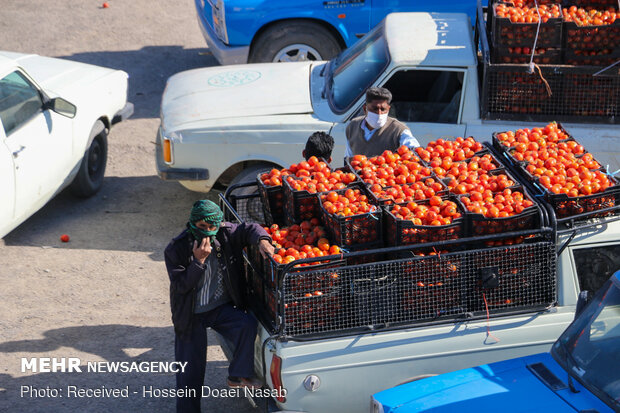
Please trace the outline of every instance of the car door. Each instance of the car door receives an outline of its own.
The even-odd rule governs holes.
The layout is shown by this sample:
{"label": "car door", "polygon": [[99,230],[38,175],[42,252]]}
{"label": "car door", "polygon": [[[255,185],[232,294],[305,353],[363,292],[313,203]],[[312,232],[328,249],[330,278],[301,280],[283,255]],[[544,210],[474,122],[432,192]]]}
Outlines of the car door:
{"label": "car door", "polygon": [[0,79],[0,117],[6,137],[5,143],[13,159],[15,182],[15,216],[30,215],[48,201],[63,183],[72,167],[70,164],[72,147],[72,120],[46,108],[43,102],[44,96],[37,86],[21,70],[16,70]]}
{"label": "car door", "polygon": [[0,128],[0,192],[2,195],[0,199],[0,237],[12,227],[14,215],[15,193],[14,166],[13,158],[9,149],[6,144],[4,134],[2,128]]}

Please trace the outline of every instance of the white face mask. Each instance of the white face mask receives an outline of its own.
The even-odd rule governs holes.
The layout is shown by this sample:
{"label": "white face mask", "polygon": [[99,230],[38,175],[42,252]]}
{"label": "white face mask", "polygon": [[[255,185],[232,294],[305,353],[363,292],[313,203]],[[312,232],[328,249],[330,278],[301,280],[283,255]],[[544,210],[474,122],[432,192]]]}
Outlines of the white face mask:
{"label": "white face mask", "polygon": [[378,129],[382,127],[386,124],[388,118],[388,114],[387,113],[383,114],[377,114],[373,112],[369,111],[368,111],[365,119],[369,126],[373,128],[374,129]]}

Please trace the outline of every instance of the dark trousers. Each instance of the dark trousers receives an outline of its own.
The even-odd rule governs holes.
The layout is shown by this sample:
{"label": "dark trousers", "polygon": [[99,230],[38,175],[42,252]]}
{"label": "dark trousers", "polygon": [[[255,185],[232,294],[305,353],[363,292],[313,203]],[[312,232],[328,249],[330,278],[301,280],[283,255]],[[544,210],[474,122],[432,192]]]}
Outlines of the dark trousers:
{"label": "dark trousers", "polygon": [[201,393],[206,369],[207,334],[206,329],[210,327],[234,344],[233,358],[229,366],[228,372],[230,376],[241,377],[254,377],[254,344],[257,326],[256,321],[252,316],[234,307],[229,303],[208,312],[195,314],[192,325],[191,338],[183,341],[179,336],[175,336],[175,359],[180,362],[187,362],[184,372],[176,373],[177,389],[195,389],[195,397],[177,397],[177,412],[200,412]]}

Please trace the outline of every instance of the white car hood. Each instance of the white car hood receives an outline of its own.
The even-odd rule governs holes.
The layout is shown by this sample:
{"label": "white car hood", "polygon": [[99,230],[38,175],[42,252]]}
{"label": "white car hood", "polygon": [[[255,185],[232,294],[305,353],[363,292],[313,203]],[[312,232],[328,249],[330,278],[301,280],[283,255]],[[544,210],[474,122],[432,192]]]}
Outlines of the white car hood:
{"label": "white car hood", "polygon": [[162,122],[165,131],[177,131],[185,125],[199,121],[241,117],[312,113],[312,107],[310,97],[310,74],[311,62],[297,62],[295,63],[272,63],[237,66],[228,66],[191,70],[177,74],[169,78],[162,99]]}

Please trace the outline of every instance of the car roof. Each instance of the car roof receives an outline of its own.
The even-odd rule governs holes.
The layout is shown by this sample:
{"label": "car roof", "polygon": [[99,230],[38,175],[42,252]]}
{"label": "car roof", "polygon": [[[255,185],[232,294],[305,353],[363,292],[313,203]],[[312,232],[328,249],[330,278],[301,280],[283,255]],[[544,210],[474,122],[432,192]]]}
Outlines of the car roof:
{"label": "car roof", "polygon": [[31,55],[19,53],[4,51],[0,51],[0,73],[4,73],[9,69],[14,67],[19,66],[19,60],[23,58]]}
{"label": "car roof", "polygon": [[473,48],[473,29],[468,16],[463,13],[391,13],[385,19],[385,33],[393,63],[399,65],[409,65],[451,67],[476,66],[476,53]]}

